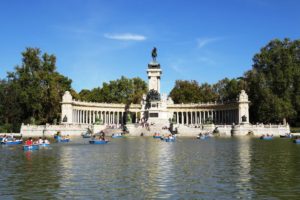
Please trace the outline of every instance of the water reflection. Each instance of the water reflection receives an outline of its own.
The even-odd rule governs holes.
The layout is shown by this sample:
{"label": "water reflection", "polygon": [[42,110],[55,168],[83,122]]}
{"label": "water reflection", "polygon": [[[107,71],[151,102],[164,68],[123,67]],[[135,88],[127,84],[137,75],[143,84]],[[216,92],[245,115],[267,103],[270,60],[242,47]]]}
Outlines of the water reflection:
{"label": "water reflection", "polygon": [[298,171],[300,164],[300,145],[295,145],[289,140],[276,139],[272,141],[264,141],[254,138],[212,138],[202,141],[189,138],[180,138],[174,143],[168,143],[150,138],[133,138],[115,139],[107,145],[90,145],[79,137],[68,144],[53,144],[51,148],[30,152],[23,152],[21,146],[0,146],[0,193],[1,199],[16,199],[25,198],[29,199],[33,197],[39,199],[136,199],[156,199],[160,198],[173,199],[230,199],[297,199],[300,194],[300,175]]}
{"label": "water reflection", "polygon": [[238,149],[237,147],[238,155],[239,165],[237,168],[238,174],[238,178],[239,176],[237,183],[238,192],[237,196],[241,196],[240,197],[252,199],[253,198],[252,194],[251,179],[251,173],[250,175],[251,167],[251,149],[250,147],[252,139],[249,137],[238,137],[240,138],[236,138],[236,139],[238,143]]}
{"label": "water reflection", "polygon": [[2,198],[10,197],[19,198],[27,198],[29,199],[33,197],[33,193],[35,198],[43,197],[44,198],[53,198],[53,195],[59,186],[58,182],[59,178],[55,170],[53,170],[57,164],[56,159],[51,156],[47,151],[43,151],[23,152],[22,147],[20,146],[15,146],[11,148],[2,148],[1,151],[1,163],[0,161],[1,168],[0,172],[1,176],[0,187],[0,193]]}
{"label": "water reflection", "polygon": [[161,142],[158,149],[159,150],[156,154],[158,160],[157,173],[156,177],[157,176],[154,180],[154,186],[156,186],[158,190],[157,198],[168,198],[173,195],[171,194],[174,192],[170,189],[174,188],[172,186],[175,182],[173,177],[174,175],[174,159],[175,157],[174,152],[175,143],[169,142],[170,143],[165,142]]}

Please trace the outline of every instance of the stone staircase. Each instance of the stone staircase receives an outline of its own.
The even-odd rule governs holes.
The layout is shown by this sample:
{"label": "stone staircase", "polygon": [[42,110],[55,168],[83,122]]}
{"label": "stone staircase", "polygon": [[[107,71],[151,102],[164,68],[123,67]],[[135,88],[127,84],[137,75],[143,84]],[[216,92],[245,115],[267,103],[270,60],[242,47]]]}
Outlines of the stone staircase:
{"label": "stone staircase", "polygon": [[139,136],[143,133],[144,136],[153,136],[155,132],[156,133],[159,133],[161,135],[168,135],[172,133],[167,129],[164,129],[162,128],[167,126],[164,124],[157,124],[151,125],[148,127],[142,127],[141,125],[137,125],[129,124],[127,127],[129,131],[129,135],[132,136]]}

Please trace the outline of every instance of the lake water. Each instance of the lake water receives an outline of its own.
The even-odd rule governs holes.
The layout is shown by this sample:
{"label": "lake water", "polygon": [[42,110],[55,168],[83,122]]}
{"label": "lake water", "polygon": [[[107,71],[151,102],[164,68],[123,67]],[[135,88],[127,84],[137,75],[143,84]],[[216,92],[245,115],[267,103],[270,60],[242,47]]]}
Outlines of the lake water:
{"label": "lake water", "polygon": [[87,139],[78,138],[67,144],[54,144],[49,148],[31,152],[24,152],[21,146],[10,146],[1,145],[0,150],[0,199],[7,199],[111,199],[258,199],[300,199],[300,145],[294,144],[290,139],[275,139],[271,141],[263,141],[256,138],[212,138],[205,140],[198,140],[190,138],[179,138],[173,143],[164,142],[157,139],[142,137],[113,139],[107,145],[89,145]]}

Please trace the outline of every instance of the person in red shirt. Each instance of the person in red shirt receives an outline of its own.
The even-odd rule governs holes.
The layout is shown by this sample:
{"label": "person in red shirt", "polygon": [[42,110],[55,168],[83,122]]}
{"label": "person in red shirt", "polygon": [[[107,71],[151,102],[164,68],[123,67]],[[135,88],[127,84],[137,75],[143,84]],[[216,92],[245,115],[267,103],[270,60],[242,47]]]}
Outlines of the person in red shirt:
{"label": "person in red shirt", "polygon": [[26,139],[25,145],[31,145],[29,146],[33,145],[33,141],[31,137],[27,140]]}

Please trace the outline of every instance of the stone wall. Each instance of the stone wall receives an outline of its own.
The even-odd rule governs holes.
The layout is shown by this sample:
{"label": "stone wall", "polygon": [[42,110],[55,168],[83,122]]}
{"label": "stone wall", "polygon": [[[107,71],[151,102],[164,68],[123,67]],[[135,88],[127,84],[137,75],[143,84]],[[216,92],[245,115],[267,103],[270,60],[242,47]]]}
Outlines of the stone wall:
{"label": "stone wall", "polygon": [[51,137],[59,131],[61,132],[61,135],[69,135],[70,137],[75,136],[79,136],[87,131],[89,127],[89,125],[74,125],[70,124],[54,125],[26,125],[22,124],[20,131],[20,135],[21,133],[23,137],[38,137],[42,136]]}
{"label": "stone wall", "polygon": [[283,135],[287,133],[290,133],[290,128],[288,124],[286,125],[266,125],[262,124],[256,125],[246,124],[242,124],[240,125],[236,125],[232,130],[233,137],[234,136],[243,136],[249,134],[256,136],[266,135],[267,134],[276,136]]}
{"label": "stone wall", "polygon": [[[235,125],[218,125],[210,124],[198,126],[190,126],[184,125],[178,124],[180,125],[174,125],[174,129],[177,129],[178,133],[178,136],[196,137],[200,133],[204,133],[208,132],[212,133],[215,129],[220,136],[245,136],[249,134],[256,136],[260,136],[266,134],[277,136],[287,134],[285,133],[290,133],[290,129],[289,125],[262,125],[264,124],[256,125],[247,124]],[[51,137],[59,131],[60,131],[62,135],[79,136],[84,133],[89,129],[96,133],[100,131],[109,128],[105,125],[81,125],[64,124],[60,125],[22,125],[20,132],[23,137],[38,137],[42,136]],[[167,129],[163,129],[163,125],[158,124],[156,125],[150,125],[148,129],[137,124],[127,125],[131,136],[140,136],[141,132],[146,136],[152,136],[156,132],[162,134],[168,134],[170,133]],[[115,131],[119,131],[119,127],[115,127]],[[111,133],[113,133],[114,129],[112,129]]]}
{"label": "stone wall", "polygon": [[290,129],[289,125],[262,125],[264,124],[256,125],[246,124],[248,123],[244,124],[238,125],[231,126],[233,125],[218,125],[210,124],[198,126],[176,125],[175,128],[177,128],[178,132],[178,136],[182,136],[195,137],[200,133],[210,132],[211,134],[214,130],[218,135],[223,136],[244,136],[248,135],[259,136],[266,134],[277,136],[283,135],[287,133],[290,133]]}

